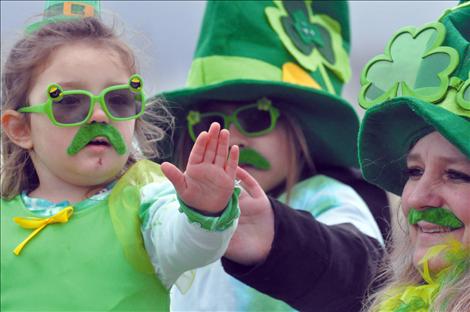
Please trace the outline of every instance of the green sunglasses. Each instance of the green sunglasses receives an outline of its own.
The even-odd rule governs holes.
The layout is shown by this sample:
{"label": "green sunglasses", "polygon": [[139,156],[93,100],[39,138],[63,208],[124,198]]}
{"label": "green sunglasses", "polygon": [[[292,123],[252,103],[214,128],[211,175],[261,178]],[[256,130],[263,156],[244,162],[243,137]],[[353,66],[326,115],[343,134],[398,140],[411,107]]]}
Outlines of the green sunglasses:
{"label": "green sunglasses", "polygon": [[138,118],[143,114],[145,107],[145,96],[143,90],[143,80],[139,75],[135,74],[130,77],[128,84],[111,86],[102,90],[99,95],[95,95],[85,90],[68,90],[64,91],[60,85],[56,84],[52,84],[48,86],[47,91],[48,101],[42,104],[24,107],[17,111],[24,113],[41,113],[46,114],[53,124],[60,127],[68,127],[79,126],[88,122],[93,114],[95,103],[99,102],[102,109],[109,118],[114,121],[124,121]]}
{"label": "green sunglasses", "polygon": [[238,108],[229,115],[219,112],[206,112],[202,113],[198,111],[190,111],[187,116],[188,131],[192,140],[195,141],[197,136],[203,131],[207,131],[213,122],[218,122],[223,128],[228,129],[232,123],[236,126],[237,130],[242,134],[248,137],[260,136],[272,131],[275,127],[280,114],[279,110],[273,106],[270,100],[266,98],[262,98],[255,103],[242,106]]}

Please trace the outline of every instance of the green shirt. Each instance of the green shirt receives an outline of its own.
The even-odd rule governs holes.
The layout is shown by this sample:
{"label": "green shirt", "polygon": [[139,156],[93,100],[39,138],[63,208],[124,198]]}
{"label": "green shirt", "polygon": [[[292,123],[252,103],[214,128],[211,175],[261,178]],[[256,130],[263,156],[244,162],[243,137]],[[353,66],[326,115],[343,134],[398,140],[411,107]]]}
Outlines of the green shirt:
{"label": "green shirt", "polygon": [[19,256],[14,255],[12,250],[32,232],[28,229],[24,229],[12,221],[12,217],[23,216],[21,217],[34,216],[24,207],[19,195],[12,200],[8,201],[1,200],[1,232],[2,236],[1,249],[1,311],[22,310],[41,310],[45,311],[62,310],[101,310],[169,310],[168,291],[153,274],[139,272],[125,259],[122,247],[116,236],[106,201],[99,202],[95,207],[76,212],[68,222],[63,224],[50,224],[28,243]]}
{"label": "green shirt", "polygon": [[[174,189],[163,176],[158,165],[149,161],[140,161],[130,168],[124,176],[117,181],[109,195],[98,198],[96,196],[76,204],[73,214],[67,223],[49,224],[28,243],[19,256],[13,254],[13,249],[31,233],[32,229],[25,229],[13,222],[12,217],[38,217],[38,210],[27,210],[20,195],[9,201],[1,200],[0,214],[1,226],[1,310],[100,310],[169,310],[168,288],[175,283],[184,291],[192,282],[194,276],[191,272],[183,273],[216,260],[222,256],[235,229],[239,213],[236,190],[223,213],[217,217],[202,216],[178,201]],[[49,212],[41,210],[41,216],[51,216]]]}

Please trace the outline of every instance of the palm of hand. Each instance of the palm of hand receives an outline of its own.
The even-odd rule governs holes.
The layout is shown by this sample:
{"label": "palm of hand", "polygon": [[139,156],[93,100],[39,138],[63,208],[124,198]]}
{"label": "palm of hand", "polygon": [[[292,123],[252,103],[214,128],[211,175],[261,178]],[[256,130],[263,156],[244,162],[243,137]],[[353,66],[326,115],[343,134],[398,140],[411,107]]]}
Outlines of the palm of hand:
{"label": "palm of hand", "polygon": [[178,194],[186,205],[193,208],[209,214],[220,213],[226,207],[233,192],[234,187],[235,175],[238,164],[239,151],[237,146],[233,146],[229,151],[229,143],[230,135],[227,129],[220,130],[220,125],[217,123],[213,123],[208,132],[202,132],[198,137],[192,149],[188,160],[188,164],[185,172],[183,173],[175,166],[169,163],[163,163],[161,167],[163,172],[173,184]]}
{"label": "palm of hand", "polygon": [[239,198],[239,204],[241,212],[237,229],[232,237],[225,256],[236,262],[247,265],[251,265],[263,260],[269,253],[274,236],[274,215],[268,198],[264,191],[254,178],[247,172],[241,168],[237,168],[237,176],[241,181],[243,189]]}
{"label": "palm of hand", "polygon": [[182,193],[179,194],[181,199],[191,207],[200,209],[211,212],[217,212],[226,207],[227,204],[233,192],[234,186],[234,177],[226,173],[224,168],[208,163],[202,163],[189,166],[185,172],[186,190]]}
{"label": "palm of hand", "polygon": [[271,210],[270,204],[266,196],[262,197],[253,197],[248,194],[246,190],[243,190],[239,198],[239,204],[241,213],[240,215],[237,229],[231,239],[226,256],[230,257],[243,250],[243,256],[247,257],[252,254],[257,254],[260,250],[263,244],[263,238],[259,239],[259,235],[263,236],[262,233],[264,229],[263,225],[267,216],[269,216],[269,210]]}

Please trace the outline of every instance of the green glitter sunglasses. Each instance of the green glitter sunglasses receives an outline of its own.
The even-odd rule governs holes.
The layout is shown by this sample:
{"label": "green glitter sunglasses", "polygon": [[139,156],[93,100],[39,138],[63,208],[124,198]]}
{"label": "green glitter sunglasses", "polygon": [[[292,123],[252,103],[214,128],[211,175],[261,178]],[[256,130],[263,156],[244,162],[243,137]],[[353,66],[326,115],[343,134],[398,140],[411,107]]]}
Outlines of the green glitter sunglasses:
{"label": "green glitter sunglasses", "polygon": [[46,114],[53,124],[60,127],[68,127],[79,126],[88,122],[93,114],[95,103],[98,101],[102,109],[109,118],[114,121],[123,121],[135,119],[143,114],[145,107],[145,96],[143,90],[143,80],[139,75],[135,74],[130,77],[128,84],[111,86],[102,90],[99,95],[95,95],[85,90],[68,90],[64,91],[60,85],[56,84],[52,84],[48,86],[47,91],[48,101],[42,104],[24,107],[17,111],[24,113],[41,113]]}
{"label": "green glitter sunglasses", "polygon": [[187,116],[188,131],[192,140],[195,141],[197,136],[203,131],[207,131],[213,122],[218,122],[223,128],[228,129],[232,123],[236,126],[237,130],[242,134],[248,137],[260,136],[268,133],[274,129],[280,114],[279,110],[273,106],[270,100],[266,98],[262,98],[255,103],[242,106],[238,108],[229,115],[219,112],[208,112],[190,111]]}

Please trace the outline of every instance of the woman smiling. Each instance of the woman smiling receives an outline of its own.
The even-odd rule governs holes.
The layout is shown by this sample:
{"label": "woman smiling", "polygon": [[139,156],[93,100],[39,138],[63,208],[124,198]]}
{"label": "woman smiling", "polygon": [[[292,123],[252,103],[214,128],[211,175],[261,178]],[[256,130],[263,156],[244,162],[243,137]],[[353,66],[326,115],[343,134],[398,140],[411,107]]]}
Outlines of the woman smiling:
{"label": "woman smiling", "polygon": [[394,229],[393,247],[383,275],[388,281],[383,289],[371,297],[367,308],[373,311],[470,311],[470,86],[470,43],[470,3],[466,2],[445,12],[438,22],[428,24],[420,28],[402,28],[390,41],[383,55],[377,56],[367,64],[362,74],[362,87],[359,99],[361,106],[368,108],[361,126],[359,137],[359,156],[363,173],[367,180],[389,191],[402,196],[400,226]]}

